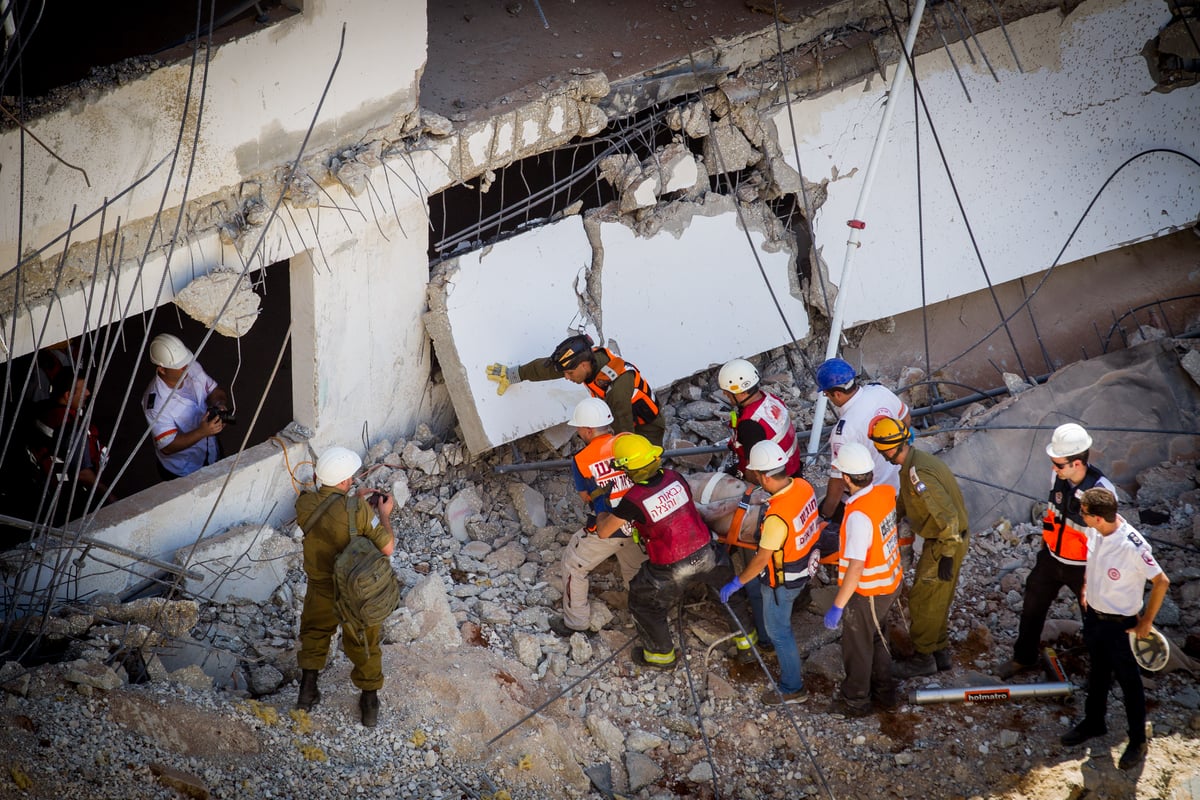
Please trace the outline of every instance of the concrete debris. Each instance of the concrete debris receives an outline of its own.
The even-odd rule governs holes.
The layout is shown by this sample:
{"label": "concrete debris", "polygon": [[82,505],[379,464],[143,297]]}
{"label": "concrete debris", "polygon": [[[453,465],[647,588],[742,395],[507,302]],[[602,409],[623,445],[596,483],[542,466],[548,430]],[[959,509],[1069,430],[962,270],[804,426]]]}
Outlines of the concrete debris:
{"label": "concrete debris", "polygon": [[715,122],[710,136],[704,140],[703,149],[704,161],[709,174],[723,174],[739,172],[762,161],[762,154],[753,147],[745,135],[729,118]]}
{"label": "concrete debris", "polygon": [[176,294],[174,301],[177,306],[195,320],[214,329],[218,334],[237,339],[249,332],[260,312],[261,297],[252,290],[249,277],[233,271],[215,271],[194,280]]}
{"label": "concrete debris", "polygon": [[[284,199],[293,207],[297,209],[307,209],[319,207],[323,194],[318,184],[303,167],[296,167]],[[279,178],[281,184],[288,179],[288,168],[284,167]]]}
{"label": "concrete debris", "polygon": [[467,526],[468,519],[480,519],[483,503],[478,491],[474,485],[469,485],[457,492],[447,505],[444,520],[452,536],[461,543],[469,541]]}
{"label": "concrete debris", "polygon": [[254,667],[249,670],[249,689],[252,695],[257,696],[269,695],[278,690],[285,680],[283,673],[273,665],[267,664]]}
{"label": "concrete debris", "polygon": [[701,139],[706,137],[711,133],[710,113],[708,108],[700,102],[695,102],[685,106],[672,108],[667,114],[666,123],[671,130],[684,132],[690,139]]}
{"label": "concrete debris", "polygon": [[507,486],[519,520],[526,533],[531,533],[536,529],[545,527],[548,521],[545,508],[545,500],[541,494],[525,484],[513,482]]}
{"label": "concrete debris", "polygon": [[631,752],[625,752],[625,762],[630,792],[638,792],[643,788],[657,782],[664,774],[662,768],[650,758],[641,752]]}
{"label": "concrete debris", "polygon": [[105,691],[111,691],[121,686],[125,682],[112,669],[102,664],[80,660],[69,665],[64,677],[67,682],[82,686],[95,688]]}
{"label": "concrete debris", "polygon": [[1171,503],[1180,499],[1187,493],[1196,489],[1198,474],[1194,464],[1164,462],[1138,473],[1137,478],[1138,487],[1136,497],[1139,506],[1148,507]]}
{"label": "concrete debris", "polygon": [[155,775],[161,784],[175,790],[184,796],[196,800],[208,800],[210,792],[201,779],[192,774],[154,761],[149,766],[151,773]]}
{"label": "concrete debris", "polygon": [[625,750],[623,733],[611,720],[605,717],[589,713],[585,721],[587,729],[599,748],[611,758],[615,760],[619,759]]}
{"label": "concrete debris", "polygon": [[1008,391],[1012,395],[1017,395],[1033,387],[1026,381],[1018,375],[1004,371],[1002,378]]}
{"label": "concrete debris", "polygon": [[255,603],[264,602],[285,581],[288,571],[301,567],[302,543],[267,526],[248,524],[233,527],[215,536],[204,539],[193,548],[176,554],[176,562],[206,577],[199,585],[188,584],[187,591],[194,596],[218,603],[244,600]]}

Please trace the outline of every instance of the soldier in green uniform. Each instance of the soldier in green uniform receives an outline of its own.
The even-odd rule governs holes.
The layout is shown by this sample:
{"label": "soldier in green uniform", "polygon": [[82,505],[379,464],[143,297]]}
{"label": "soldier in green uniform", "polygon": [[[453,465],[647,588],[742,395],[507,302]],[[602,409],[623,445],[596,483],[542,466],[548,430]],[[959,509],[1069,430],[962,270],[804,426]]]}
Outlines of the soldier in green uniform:
{"label": "soldier in green uniform", "polygon": [[960,488],[953,474],[941,459],[912,447],[913,433],[903,421],[887,416],[876,419],[871,425],[870,438],[886,460],[901,467],[897,511],[898,518],[907,518],[914,533],[925,541],[917,564],[909,599],[912,620],[910,630],[915,656],[911,659],[894,663],[893,674],[900,679],[932,674],[951,668],[948,634],[948,617],[963,559],[968,549],[969,529],[968,516]]}
{"label": "soldier in green uniform", "polygon": [[[356,453],[341,447],[331,447],[318,458],[315,473],[321,485],[316,492],[304,492],[296,501],[297,522],[305,533],[303,545],[303,561],[308,583],[300,625],[301,648],[297,659],[302,675],[296,708],[308,711],[319,702],[318,675],[326,664],[330,642],[340,623],[334,607],[334,560],[350,542],[352,512],[354,530],[370,539],[383,554],[390,556],[394,549],[394,536],[390,519],[395,501],[387,494],[374,505],[347,493],[362,462]],[[363,726],[373,727],[377,724],[379,704],[377,694],[383,683],[381,641],[381,626],[369,626],[361,638],[353,628],[342,626],[342,648],[354,666],[351,675],[352,683],[362,691],[359,704]]]}

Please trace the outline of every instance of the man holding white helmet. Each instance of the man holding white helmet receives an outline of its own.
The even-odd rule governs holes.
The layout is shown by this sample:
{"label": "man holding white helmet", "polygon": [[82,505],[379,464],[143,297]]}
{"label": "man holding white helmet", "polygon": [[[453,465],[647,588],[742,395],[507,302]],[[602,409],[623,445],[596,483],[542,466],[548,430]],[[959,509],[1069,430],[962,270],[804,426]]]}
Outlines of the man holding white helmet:
{"label": "man holding white helmet", "polygon": [[780,677],[775,688],[769,689],[760,698],[767,705],[803,702],[808,696],[803,684],[802,663],[790,620],[794,602],[806,589],[812,572],[817,568],[820,552],[814,550],[821,528],[814,488],[801,477],[789,477],[787,454],[777,443],[767,440],[756,443],[751,449],[745,467],[747,479],[759,485],[771,495],[762,525],[757,551],[745,568],[720,590],[721,602],[726,603],[734,593],[765,571],[767,580],[760,582],[764,622],[767,634],[774,646],[780,669]]}
{"label": "man holding white helmet", "polygon": [[[340,623],[335,606],[334,571],[335,559],[349,544],[351,535],[361,534],[366,537],[387,557],[394,551],[394,534],[390,517],[395,505],[392,496],[385,494],[373,504],[348,493],[362,461],[356,453],[343,447],[330,447],[318,457],[315,473],[320,485],[316,492],[304,492],[296,501],[297,522],[305,534],[303,546],[304,568],[308,582],[300,624],[301,649],[297,656],[302,674],[296,708],[307,711],[319,703],[318,676],[326,664],[330,642]],[[342,625],[342,648],[353,665],[351,680],[361,691],[359,702],[362,724],[371,728],[377,724],[379,705],[377,694],[383,683],[381,640],[381,625],[369,626],[361,634],[352,626]]]}
{"label": "man holding white helmet", "polygon": [[729,441],[729,446],[735,458],[738,474],[745,472],[751,449],[760,441],[771,441],[780,447],[786,458],[786,476],[800,475],[801,469],[801,455],[797,436],[787,407],[780,398],[761,389],[759,371],[748,361],[737,357],[723,365],[718,374],[718,385],[735,407],[730,416],[732,435]]}
{"label": "man holding white helmet", "polygon": [[1078,600],[1082,594],[1087,556],[1087,525],[1082,518],[1080,501],[1085,491],[1095,487],[1107,489],[1115,495],[1116,487],[1088,460],[1093,439],[1080,424],[1068,423],[1056,428],[1046,449],[1053,471],[1048,505],[1043,521],[1043,545],[1026,582],[1018,636],[1012,659],[1001,665],[996,674],[1005,680],[1036,665],[1042,630],[1050,607],[1064,585],[1068,587]]}
{"label": "man holding white helmet", "polygon": [[228,394],[204,370],[181,340],[170,334],[159,334],[150,342],[149,357],[155,368],[155,377],[144,392],[142,406],[151,431],[161,477],[167,480],[188,475],[204,466],[214,463],[222,457],[217,436],[224,428],[229,405]]}
{"label": "man holding white helmet", "polygon": [[550,627],[559,635],[568,637],[575,632],[589,632],[590,618],[589,573],[611,556],[617,556],[623,580],[627,587],[646,559],[646,555],[631,538],[631,526],[626,524],[610,537],[602,540],[596,533],[597,514],[611,512],[633,484],[625,473],[613,466],[611,450],[613,416],[607,404],[598,398],[590,397],[578,402],[569,421],[585,445],[572,459],[571,470],[575,488],[590,512],[585,525],[575,533],[564,551],[562,562],[563,590],[563,616],[550,618]]}

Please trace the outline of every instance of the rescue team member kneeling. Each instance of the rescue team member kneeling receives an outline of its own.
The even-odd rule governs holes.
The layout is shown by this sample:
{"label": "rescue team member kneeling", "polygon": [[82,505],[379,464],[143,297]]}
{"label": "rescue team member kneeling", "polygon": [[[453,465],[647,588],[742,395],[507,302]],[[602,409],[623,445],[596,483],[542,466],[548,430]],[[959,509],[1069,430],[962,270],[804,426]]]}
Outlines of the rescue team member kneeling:
{"label": "rescue team member kneeling", "polygon": [[567,338],[559,344],[548,358],[539,358],[518,366],[506,366],[495,362],[487,367],[487,378],[497,383],[497,394],[503,395],[510,385],[522,381],[544,381],[562,378],[585,387],[593,396],[602,400],[609,406],[614,419],[612,426],[616,433],[635,432],[661,447],[665,432],[665,422],[652,389],[636,367],[605,347],[594,347],[590,336],[581,333]]}
{"label": "rescue team member kneeling", "polygon": [[[703,584],[718,590],[732,579],[733,572],[726,554],[716,547],[709,530],[696,509],[686,480],[676,471],[663,469],[660,457],[663,450],[640,435],[624,434],[613,441],[613,464],[627,474],[633,484],[612,512],[598,515],[597,536],[609,538],[627,522],[632,522],[647,550],[648,558],[630,584],[629,607],[643,646],[633,652],[634,662],[667,671],[678,666],[669,628],[668,612],[694,585]],[[734,636],[739,656],[750,656],[751,644],[756,637],[745,597],[735,594],[729,604],[747,635]]]}

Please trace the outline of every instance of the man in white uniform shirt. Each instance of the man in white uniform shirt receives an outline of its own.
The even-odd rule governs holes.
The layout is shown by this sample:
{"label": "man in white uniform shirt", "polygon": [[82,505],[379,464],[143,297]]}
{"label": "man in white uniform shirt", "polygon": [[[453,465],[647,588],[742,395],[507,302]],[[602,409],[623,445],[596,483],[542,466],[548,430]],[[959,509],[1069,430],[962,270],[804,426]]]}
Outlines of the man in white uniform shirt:
{"label": "man in white uniform shirt", "polygon": [[151,341],[149,349],[150,359],[156,368],[156,374],[143,395],[143,409],[152,434],[160,475],[167,480],[188,475],[204,466],[214,463],[221,457],[217,436],[225,426],[222,415],[208,412],[212,407],[222,412],[228,411],[229,396],[203,369],[189,349],[175,336],[161,333]]}
{"label": "man in white uniform shirt", "polygon": [[832,466],[844,443],[856,442],[866,447],[874,463],[874,485],[890,485],[895,493],[899,492],[899,466],[887,462],[876,449],[869,437],[871,425],[876,417],[887,416],[902,420],[906,426],[911,426],[910,411],[906,404],[887,388],[877,383],[860,384],[855,370],[848,362],[838,358],[826,360],[816,369],[818,390],[828,398],[839,418],[832,429],[829,440],[831,466],[825,496],[820,505],[820,515],[827,520],[839,520],[839,507],[847,495],[847,486],[840,471]]}
{"label": "man in white uniform shirt", "polygon": [[[1060,738],[1063,746],[1074,746],[1107,732],[1106,719],[1107,699],[1114,676],[1121,687],[1128,723],[1129,742],[1119,761],[1119,769],[1130,770],[1143,762],[1147,748],[1145,733],[1145,697],[1138,665],[1131,649],[1128,634],[1147,637],[1168,589],[1169,580],[1154,559],[1150,546],[1138,532],[1117,514],[1117,501],[1114,493],[1104,488],[1091,488],[1082,494],[1081,511],[1087,526],[1088,553],[1082,604],[1084,608],[1084,637],[1091,661],[1084,720]],[[1151,580],[1152,590],[1141,614],[1144,584]]]}

